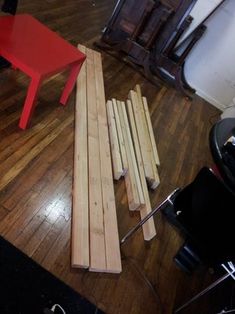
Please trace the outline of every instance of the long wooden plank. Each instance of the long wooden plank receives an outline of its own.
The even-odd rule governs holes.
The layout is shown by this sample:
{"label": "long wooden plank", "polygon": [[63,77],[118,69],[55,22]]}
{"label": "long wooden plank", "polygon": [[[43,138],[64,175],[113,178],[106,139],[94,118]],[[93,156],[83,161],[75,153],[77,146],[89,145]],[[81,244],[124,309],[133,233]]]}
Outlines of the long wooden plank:
{"label": "long wooden plank", "polygon": [[131,134],[127,113],[126,109],[125,102],[120,102],[122,113],[124,120],[125,129],[127,134],[128,142],[130,150],[131,158],[133,166],[138,193],[141,205],[144,205],[145,203],[143,191],[141,183],[140,176],[137,163],[136,157],[134,149],[133,140]]}
{"label": "long wooden plank", "polygon": [[103,199],[104,221],[105,242],[106,258],[106,267],[103,271],[115,273],[120,273],[122,269],[119,239],[117,223],[116,208],[114,190],[113,183],[111,159],[109,137],[108,132],[107,117],[105,99],[102,66],[101,54],[97,52],[93,51],[94,57],[96,92],[97,100],[98,122],[100,153],[101,172],[102,194]]}
{"label": "long wooden plank", "polygon": [[114,178],[115,180],[119,180],[121,176],[122,176],[124,171],[123,170],[122,161],[119,144],[117,131],[115,119],[113,110],[112,101],[107,101],[106,105],[107,111],[109,130],[110,138],[111,150],[112,158],[112,162]]}
{"label": "long wooden plank", "polygon": [[130,211],[140,209],[141,204],[138,190],[135,172],[135,170],[132,158],[131,150],[131,146],[132,144],[129,137],[128,136],[128,132],[125,125],[125,121],[121,103],[120,101],[117,101],[117,107],[118,111],[123,135],[127,158],[128,166],[128,171],[127,175],[129,175],[127,185],[126,183],[128,201],[129,205],[129,209],[132,210]]}
{"label": "long wooden plank", "polygon": [[100,153],[99,139],[98,116],[96,98],[97,97],[96,90],[96,85],[94,63],[94,58],[93,51],[87,48],[86,52],[87,58],[87,94],[88,116],[88,136],[89,172],[89,196],[90,240],[90,270],[97,271],[106,269],[104,223],[103,210],[102,193],[101,176]]}
{"label": "long wooden plank", "polygon": [[126,150],[123,136],[123,132],[121,126],[119,114],[118,112],[116,99],[112,99],[113,110],[115,119],[117,132],[120,149],[122,161],[123,169],[124,169],[124,173],[126,172],[128,168],[128,164]]}
{"label": "long wooden plank", "polygon": [[[77,80],[76,102],[75,107],[75,132],[74,155],[74,169],[73,192],[72,228],[72,254],[71,261],[73,267],[89,268],[89,229],[88,186],[88,150],[87,133],[88,129],[87,122],[87,90],[86,77],[86,60],[82,67]],[[83,53],[87,53],[85,47],[79,45],[78,47]]]}
{"label": "long wooden plank", "polygon": [[138,126],[137,130],[138,136],[140,143],[141,151],[144,164],[145,174],[147,180],[151,188],[154,189],[157,187],[160,182],[156,166],[154,161],[152,148],[150,140],[148,133],[147,125],[145,119],[144,113],[142,105],[142,98],[138,97],[138,94],[134,91],[130,91],[129,96],[133,104],[134,114],[136,122]]}
{"label": "long wooden plank", "polygon": [[154,135],[153,128],[151,121],[151,119],[149,111],[147,99],[146,97],[142,97],[145,113],[145,115],[147,123],[149,134],[152,146],[154,158],[156,165],[160,166],[160,161],[158,152]]}
{"label": "long wooden plank", "polygon": [[[141,153],[140,145],[137,133],[136,122],[135,122],[133,110],[131,101],[127,99],[127,107],[129,120],[132,133],[133,140],[138,166],[140,177],[141,182],[144,196],[145,204],[140,211],[141,219],[142,219],[148,215],[151,211],[152,210],[146,181],[145,176],[143,161]],[[154,222],[153,218],[151,218],[142,226],[144,238],[146,241],[150,240],[156,235],[156,231]]]}
{"label": "long wooden plank", "polygon": [[123,136],[123,133],[120,121],[119,113],[117,107],[117,103],[116,99],[112,99],[113,108],[115,119],[117,130],[120,148],[123,166],[124,169],[126,190],[127,190],[127,195],[128,205],[130,210],[134,210],[138,209],[139,205],[139,202],[136,204],[134,199],[132,182],[130,172],[128,168],[129,167],[128,165],[127,154]]}
{"label": "long wooden plank", "polygon": [[135,90],[137,94],[139,110],[140,115],[142,119],[143,124],[143,128],[146,141],[147,144],[146,144],[150,151],[150,155],[153,173],[153,180],[150,180],[150,186],[152,189],[156,189],[156,187],[160,184],[160,180],[157,168],[155,163],[153,149],[151,142],[150,136],[149,135],[147,122],[146,120],[144,107],[140,85],[137,84],[135,88]]}

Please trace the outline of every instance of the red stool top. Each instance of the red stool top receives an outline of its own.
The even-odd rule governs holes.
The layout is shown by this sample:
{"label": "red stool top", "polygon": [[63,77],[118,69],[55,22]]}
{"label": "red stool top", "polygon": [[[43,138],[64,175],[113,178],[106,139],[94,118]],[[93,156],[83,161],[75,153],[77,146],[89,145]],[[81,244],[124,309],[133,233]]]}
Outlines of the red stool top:
{"label": "red stool top", "polygon": [[70,64],[74,62],[80,61],[85,59],[85,55],[76,48],[31,16],[27,14],[22,14],[20,15],[0,17],[0,54],[14,65],[30,76],[35,75],[46,76],[63,70]]}

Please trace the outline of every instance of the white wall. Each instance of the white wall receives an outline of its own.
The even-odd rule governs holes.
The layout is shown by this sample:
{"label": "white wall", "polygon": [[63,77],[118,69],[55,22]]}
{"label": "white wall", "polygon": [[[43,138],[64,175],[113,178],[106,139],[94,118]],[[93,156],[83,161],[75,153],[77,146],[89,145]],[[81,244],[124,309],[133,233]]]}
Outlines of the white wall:
{"label": "white wall", "polygon": [[[197,90],[197,94],[222,110],[230,105],[235,95],[235,0],[227,0],[211,18],[206,24],[208,27],[203,37],[195,46],[187,59],[185,67],[185,75],[189,84]],[[191,14],[196,18],[192,27],[193,28],[198,24],[213,7],[222,0],[198,0]]]}

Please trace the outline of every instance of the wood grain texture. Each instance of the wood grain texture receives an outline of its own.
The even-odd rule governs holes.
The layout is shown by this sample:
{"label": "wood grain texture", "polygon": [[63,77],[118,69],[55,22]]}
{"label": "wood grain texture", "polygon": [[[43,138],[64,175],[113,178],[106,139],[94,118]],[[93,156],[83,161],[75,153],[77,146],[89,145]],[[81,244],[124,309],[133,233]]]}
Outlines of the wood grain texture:
{"label": "wood grain texture", "polygon": [[[88,197],[89,193],[88,188],[88,130],[87,107],[87,74],[86,60],[82,67],[79,75],[77,81],[76,101],[75,108],[75,133],[74,156],[74,176],[73,187],[72,234],[71,263],[73,267],[81,267],[88,268],[90,263],[89,252],[89,202]],[[79,45],[78,47],[82,52],[86,54],[86,50],[84,46]]]}
{"label": "wood grain texture", "polygon": [[90,265],[89,269],[93,271],[102,270],[106,269],[105,246],[105,238],[104,221],[103,210],[102,191],[100,155],[100,143],[99,145],[100,138],[98,122],[98,111],[96,99],[96,83],[94,61],[94,55],[91,49],[86,50],[87,57],[86,61],[87,65],[87,94],[88,116],[88,140],[89,162],[89,206],[90,212],[89,217],[90,227]]}
{"label": "wood grain texture", "polygon": [[147,98],[146,97],[142,97],[145,113],[145,115],[147,123],[149,134],[152,146],[153,153],[155,162],[157,166],[160,166],[160,161],[158,152],[156,142],[154,135],[151,119],[149,111],[148,106]]}
{"label": "wood grain texture", "polygon": [[[127,109],[129,118],[130,126],[132,134],[136,157],[137,161],[141,184],[143,192],[144,202],[145,204],[140,211],[141,220],[142,219],[151,212],[152,209],[147,185],[145,175],[140,145],[137,133],[137,129],[136,122],[134,118],[134,116],[132,104],[130,100],[127,100]],[[143,228],[144,239],[148,241],[152,239],[156,234],[156,231],[154,222],[153,218],[151,218],[144,224],[142,228]]]}
{"label": "wood grain texture", "polygon": [[112,158],[112,162],[114,178],[115,180],[119,180],[121,176],[122,176],[124,172],[123,168],[121,155],[119,142],[118,137],[117,129],[113,109],[112,101],[107,101],[106,105],[107,109],[108,122],[109,126],[110,141]]}
{"label": "wood grain texture", "polygon": [[[105,313],[117,314],[121,313],[144,314],[169,313],[200,291],[216,279],[216,275],[211,274],[201,266],[191,277],[179,270],[173,262],[173,258],[183,241],[181,237],[160,214],[154,218],[157,230],[157,236],[147,244],[143,239],[142,229],[122,247],[123,254],[131,257],[152,283],[159,295],[161,302],[156,298],[137,272],[129,259],[123,257],[123,272],[119,275],[89,273],[79,269],[71,269],[70,253],[70,236],[74,141],[74,126],[72,121],[65,129],[35,157],[27,165],[0,193],[0,234],[24,251],[36,261],[93,303],[97,304]],[[143,93],[148,99],[149,110],[161,163],[159,170],[161,183],[156,191],[150,191],[150,200],[153,208],[177,187],[182,187],[190,183],[202,166],[213,164],[208,146],[208,134],[212,124],[220,118],[220,112],[197,96],[191,102],[171,88],[154,86],[129,67],[106,54],[102,53],[106,99],[115,98],[125,100],[128,93],[136,84],[140,84]],[[31,128],[24,132],[18,129],[17,123],[23,104],[29,81],[21,72],[7,69],[0,71],[1,88],[0,93],[0,158],[4,153],[4,167],[0,172],[0,183],[5,173],[27,153],[32,149],[26,144],[37,132],[42,134],[41,139],[37,136],[32,148],[69,117],[74,117],[75,93],[74,91],[66,107],[59,107],[58,102],[66,77],[63,73],[47,81],[42,87]],[[17,13],[27,13],[31,14],[75,46],[80,43],[93,49],[92,43],[99,38],[101,30],[110,16],[116,1],[105,0],[95,1],[95,6],[89,1],[73,0],[41,1],[20,0]],[[129,212],[124,178],[114,183],[115,190],[119,233],[122,238],[139,220],[139,212]],[[230,296],[224,285],[204,297],[187,309],[184,313],[218,313],[228,303],[224,301],[224,296]],[[14,158],[8,163],[7,158],[14,154]],[[56,119],[56,124],[50,124]],[[47,129],[44,134],[43,128]]]}
{"label": "wood grain texture", "polygon": [[99,142],[101,173],[102,196],[103,210],[103,218],[105,242],[105,250],[106,266],[103,272],[120,273],[122,269],[121,260],[119,238],[117,222],[115,198],[113,184],[113,180],[111,160],[110,145],[108,130],[107,119],[106,104],[104,90],[103,72],[102,67],[102,62],[100,53],[93,51],[94,59],[95,76],[96,96],[98,119]]}
{"label": "wood grain texture", "polygon": [[137,175],[136,170],[138,173],[138,169],[136,169],[136,163],[135,156],[133,156],[133,144],[129,134],[128,129],[126,127],[123,109],[120,101],[117,101],[117,110],[119,114],[121,127],[125,146],[128,165],[128,180],[126,184],[128,201],[129,203],[129,208],[131,211],[135,210],[140,209],[141,205],[140,195],[139,195],[137,179]]}

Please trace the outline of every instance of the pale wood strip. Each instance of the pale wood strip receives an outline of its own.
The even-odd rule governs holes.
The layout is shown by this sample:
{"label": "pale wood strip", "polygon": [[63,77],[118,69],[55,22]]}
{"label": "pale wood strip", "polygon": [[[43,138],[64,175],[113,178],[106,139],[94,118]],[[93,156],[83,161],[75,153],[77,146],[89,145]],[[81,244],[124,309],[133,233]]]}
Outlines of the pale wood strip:
{"label": "pale wood strip", "polygon": [[99,136],[100,154],[101,172],[102,194],[103,199],[104,221],[105,242],[106,258],[106,269],[103,271],[115,273],[120,273],[122,269],[119,239],[117,223],[116,208],[114,190],[113,183],[111,159],[107,120],[106,106],[105,101],[104,86],[101,55],[100,53],[93,51],[94,57],[95,72],[96,92],[97,99],[98,121]]}
{"label": "pale wood strip", "polygon": [[88,116],[88,146],[89,162],[88,166],[89,172],[89,196],[90,240],[90,270],[101,270],[106,269],[105,249],[104,226],[103,208],[102,199],[101,173],[100,160],[99,134],[98,123],[98,116],[96,100],[96,87],[95,76],[94,61],[93,50],[86,48],[87,62],[87,94]]}
{"label": "pale wood strip", "polygon": [[138,93],[134,91],[130,91],[129,96],[133,104],[134,113],[136,122],[138,126],[137,130],[140,143],[141,151],[144,164],[145,174],[147,180],[149,185],[152,189],[156,188],[160,182],[157,170],[157,168],[154,161],[153,153],[151,143],[148,133],[148,131],[142,103],[142,97],[140,93],[138,97]]}
{"label": "pale wood strip", "polygon": [[[73,192],[72,228],[72,240],[71,261],[73,267],[89,268],[89,230],[88,187],[88,143],[87,134],[88,130],[87,119],[87,97],[86,68],[86,61],[85,61],[78,76],[77,81],[75,112],[75,133],[74,156],[74,169]],[[87,53],[85,47],[79,45],[78,47],[83,53]]]}
{"label": "pale wood strip", "polygon": [[[127,107],[129,120],[132,133],[136,156],[140,177],[141,182],[144,196],[145,204],[140,211],[141,219],[143,219],[152,210],[146,181],[142,157],[141,152],[140,145],[137,133],[136,122],[135,122],[133,110],[131,101],[127,99]],[[154,220],[155,219],[151,218],[143,225],[143,231],[144,239],[146,240],[150,240],[156,235],[156,231],[155,227]]]}
{"label": "pale wood strip", "polygon": [[63,130],[73,122],[74,118],[73,116],[70,116],[54,129],[42,140],[36,145],[18,161],[16,162],[14,166],[1,177],[0,182],[0,191],[4,188],[14,179],[22,172],[29,163],[31,161],[43,151],[50,143],[56,139]]}
{"label": "pale wood strip", "polygon": [[117,104],[116,99],[112,99],[113,110],[116,124],[118,138],[120,149],[121,154],[122,162],[124,173],[124,175],[126,171],[127,173],[128,165],[126,150],[123,135],[123,134],[121,126],[119,114],[117,108]]}
{"label": "pale wood strip", "polygon": [[127,158],[128,166],[128,180],[126,184],[127,190],[127,194],[129,206],[130,211],[131,210],[135,210],[140,209],[141,204],[140,201],[137,185],[135,173],[135,169],[133,163],[131,152],[131,144],[132,144],[129,137],[128,136],[128,132],[126,128],[125,123],[124,116],[121,104],[118,100],[117,102],[117,107],[118,111],[123,135]]}
{"label": "pale wood strip", "polygon": [[149,111],[147,99],[146,97],[142,97],[145,113],[145,115],[147,123],[149,133],[152,146],[154,158],[156,165],[160,166],[160,161],[158,152],[154,135],[153,128],[151,121],[151,119]]}
{"label": "pale wood strip", "polygon": [[114,179],[118,181],[123,174],[123,169],[121,155],[120,150],[116,125],[115,120],[112,103],[112,101],[107,101],[106,105],[107,109],[108,122],[109,128],[110,140],[111,148],[112,160]]}
{"label": "pale wood strip", "polygon": [[125,102],[120,102],[120,104],[124,120],[124,123],[129,145],[133,167],[136,181],[138,193],[141,205],[144,205],[145,203],[143,191],[141,183],[140,176],[138,168],[137,161],[134,149],[133,140],[131,134],[127,113],[126,109]]}

